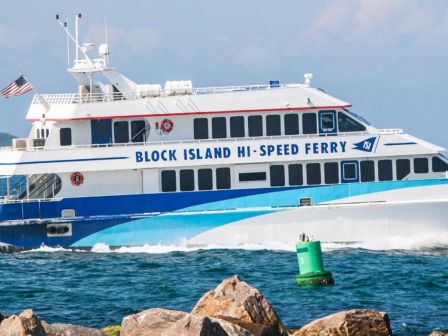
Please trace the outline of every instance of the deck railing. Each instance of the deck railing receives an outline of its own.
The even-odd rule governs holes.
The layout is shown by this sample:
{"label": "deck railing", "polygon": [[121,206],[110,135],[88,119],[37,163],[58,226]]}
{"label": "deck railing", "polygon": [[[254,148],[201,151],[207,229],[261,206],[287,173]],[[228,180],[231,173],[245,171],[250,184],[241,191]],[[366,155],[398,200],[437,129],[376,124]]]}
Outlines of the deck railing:
{"label": "deck railing", "polygon": [[[142,99],[146,97],[136,91],[134,92],[127,92],[123,93],[119,92],[109,93],[89,93],[83,94],[73,93],[51,94],[46,94],[36,95],[33,97],[32,104],[41,104],[45,102],[49,104],[79,104],[103,102],[122,101],[126,101]],[[194,88],[189,95],[194,95],[211,94],[232,92],[253,91],[272,89],[270,85],[244,85],[242,86],[205,87],[203,88]],[[165,96],[171,96],[170,91],[161,89],[160,95],[155,95],[152,97]],[[286,85],[281,85],[278,87],[290,87],[297,86],[300,84],[290,84]]]}

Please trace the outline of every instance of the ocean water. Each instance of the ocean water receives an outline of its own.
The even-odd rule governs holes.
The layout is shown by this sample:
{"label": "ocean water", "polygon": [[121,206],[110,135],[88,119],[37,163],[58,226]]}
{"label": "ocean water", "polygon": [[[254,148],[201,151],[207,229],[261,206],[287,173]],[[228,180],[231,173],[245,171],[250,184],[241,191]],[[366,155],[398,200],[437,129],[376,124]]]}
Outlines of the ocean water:
{"label": "ocean water", "polygon": [[246,246],[242,249],[231,248],[225,249],[210,248],[200,250],[167,246],[145,246],[111,251],[107,246],[97,245],[90,251],[74,251],[44,247],[33,251],[0,255],[0,311],[4,314],[17,313],[32,306],[40,317],[51,323],[65,322],[97,327],[120,323],[124,316],[152,307],[161,307],[189,311],[203,294],[217,285],[225,278],[235,274],[260,290],[272,304],[287,327],[298,327],[312,320],[337,311],[354,308],[370,308],[389,312],[394,335],[426,335],[434,329],[448,329],[448,248],[441,247],[421,248],[414,250],[371,250],[324,244],[324,256],[326,268],[332,271],[336,282],[334,286],[302,288],[294,284],[294,276],[298,272],[296,256],[291,246],[273,245],[265,246]]}

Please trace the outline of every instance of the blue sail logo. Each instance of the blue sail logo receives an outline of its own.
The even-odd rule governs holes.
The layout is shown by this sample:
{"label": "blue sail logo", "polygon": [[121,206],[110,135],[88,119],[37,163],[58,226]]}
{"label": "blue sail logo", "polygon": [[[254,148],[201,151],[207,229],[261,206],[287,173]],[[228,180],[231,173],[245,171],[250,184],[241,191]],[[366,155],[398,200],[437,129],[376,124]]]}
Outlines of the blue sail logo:
{"label": "blue sail logo", "polygon": [[351,149],[354,149],[366,152],[372,152],[374,145],[376,141],[376,137],[373,137],[369,138],[360,142],[352,144],[355,146]]}

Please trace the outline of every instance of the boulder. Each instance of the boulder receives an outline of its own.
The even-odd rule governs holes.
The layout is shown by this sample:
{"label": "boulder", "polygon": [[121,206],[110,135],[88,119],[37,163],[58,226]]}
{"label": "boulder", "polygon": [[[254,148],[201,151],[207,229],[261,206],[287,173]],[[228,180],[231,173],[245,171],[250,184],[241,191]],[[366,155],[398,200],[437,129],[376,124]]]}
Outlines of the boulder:
{"label": "boulder", "polygon": [[247,330],[254,336],[280,336],[279,332],[278,330],[271,327],[265,325],[242,321],[238,319],[230,317],[224,316],[218,316],[218,318],[237,325]]}
{"label": "boulder", "polygon": [[53,324],[49,324],[42,322],[45,331],[47,336],[105,336],[102,332],[96,329],[84,327],[82,326],[70,324],[57,323]]}
{"label": "boulder", "polygon": [[27,309],[18,316],[14,315],[7,318],[2,321],[0,325],[0,335],[5,336],[16,336],[20,335],[35,336],[46,336],[44,329],[41,322],[31,309]]}
{"label": "boulder", "polygon": [[361,309],[353,309],[355,310],[344,311],[333,314],[316,320],[304,326],[292,335],[295,336],[312,336],[316,335],[323,336],[367,336],[371,335],[380,336],[392,336],[389,319],[386,313],[373,310]]}
{"label": "boulder", "polygon": [[448,332],[438,331],[434,331],[428,336],[448,336]]}
{"label": "boulder", "polygon": [[198,315],[187,314],[186,316],[175,323],[169,328],[160,334],[162,336],[254,336],[249,331],[235,324],[226,321],[205,316],[196,316]]}
{"label": "boulder", "polygon": [[5,317],[1,312],[0,315],[0,324],[5,318]]}
{"label": "boulder", "polygon": [[197,315],[215,317],[220,317],[225,316],[237,319],[243,322],[248,322],[267,326],[277,330],[280,335],[284,336],[288,335],[286,329],[274,310],[262,294],[255,288],[249,285],[245,282],[241,280],[235,275],[225,280],[214,289],[208,292],[200,299],[192,310],[192,314]]}
{"label": "boulder", "polygon": [[139,313],[127,316],[122,320],[120,336],[152,336],[161,335],[162,331],[166,330],[178,321],[188,315],[188,313],[177,311],[158,308],[152,308]]}

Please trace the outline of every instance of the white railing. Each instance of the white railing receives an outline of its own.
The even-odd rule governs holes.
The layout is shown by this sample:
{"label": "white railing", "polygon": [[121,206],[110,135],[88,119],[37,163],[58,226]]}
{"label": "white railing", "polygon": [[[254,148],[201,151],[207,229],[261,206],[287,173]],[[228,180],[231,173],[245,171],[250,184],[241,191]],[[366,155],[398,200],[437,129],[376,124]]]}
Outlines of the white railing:
{"label": "white railing", "polygon": [[[210,139],[194,140],[196,139],[178,140],[158,141],[154,141],[134,143],[121,143],[99,144],[89,144],[66,146],[55,146],[35,147],[30,146],[25,149],[28,151],[39,151],[43,150],[47,151],[54,150],[89,149],[92,148],[117,147],[151,146],[156,145],[190,144],[232,142],[238,142],[262,140],[294,139],[309,138],[316,137],[320,138],[325,137],[335,138],[335,134],[302,134],[298,135],[288,135],[255,137],[233,138]],[[352,132],[338,133],[337,136],[345,137],[352,136],[372,136],[388,134],[398,134],[403,133],[403,129],[379,129],[378,133],[360,132]],[[16,151],[17,149],[10,147],[0,147],[0,151]]]}
{"label": "white railing", "polygon": [[[49,104],[79,104],[103,102],[110,102],[115,101],[144,99],[146,97],[137,92],[129,92],[123,93],[117,92],[119,93],[111,93],[107,94],[103,93],[91,93],[81,94],[74,93],[52,94],[48,94],[36,95],[33,97],[32,104],[42,104],[44,101]],[[271,89],[271,85],[244,85],[242,86],[230,86],[216,87],[194,88],[191,94],[195,95],[223,93],[231,92],[254,91]],[[162,90],[159,96],[170,96],[167,90]],[[291,85],[280,85],[279,87],[299,86],[296,83]]]}

